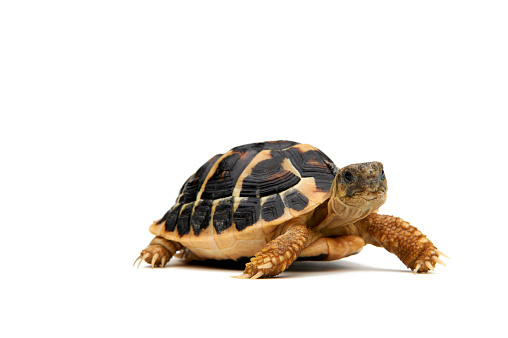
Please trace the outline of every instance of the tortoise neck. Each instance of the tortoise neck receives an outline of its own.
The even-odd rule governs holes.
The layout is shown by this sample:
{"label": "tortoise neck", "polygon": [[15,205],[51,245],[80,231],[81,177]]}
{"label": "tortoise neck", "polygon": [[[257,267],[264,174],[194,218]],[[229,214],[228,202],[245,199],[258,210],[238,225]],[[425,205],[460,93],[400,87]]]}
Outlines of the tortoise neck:
{"label": "tortoise neck", "polygon": [[369,215],[373,211],[371,208],[367,207],[360,208],[351,206],[345,204],[338,198],[331,198],[328,204],[328,214],[334,217],[334,222],[338,225],[344,225],[352,223]]}
{"label": "tortoise neck", "polygon": [[325,211],[325,215],[320,222],[313,227],[313,230],[325,234],[333,234],[337,235],[350,234],[356,234],[356,231],[352,231],[355,229],[348,229],[351,227],[344,227],[347,225],[354,227],[353,223],[369,215],[373,211],[369,208],[358,208],[346,205],[340,201],[340,199],[332,197],[327,202],[327,204],[323,203],[326,207]]}

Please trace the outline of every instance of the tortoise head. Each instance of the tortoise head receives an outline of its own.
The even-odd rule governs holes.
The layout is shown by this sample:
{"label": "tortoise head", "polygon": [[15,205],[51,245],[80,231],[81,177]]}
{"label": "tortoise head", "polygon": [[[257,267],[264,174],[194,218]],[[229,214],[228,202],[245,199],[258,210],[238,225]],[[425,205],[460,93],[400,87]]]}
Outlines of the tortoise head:
{"label": "tortoise head", "polygon": [[386,201],[387,183],[382,163],[378,162],[369,162],[349,165],[339,170],[334,180],[332,191],[333,196],[337,198],[347,206],[359,208],[364,208],[374,210],[380,207]]}

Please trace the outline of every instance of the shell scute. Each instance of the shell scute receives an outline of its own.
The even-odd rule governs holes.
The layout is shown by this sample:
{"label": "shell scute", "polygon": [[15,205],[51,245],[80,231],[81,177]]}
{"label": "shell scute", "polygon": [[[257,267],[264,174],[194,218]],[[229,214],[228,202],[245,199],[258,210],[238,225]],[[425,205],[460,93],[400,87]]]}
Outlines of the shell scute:
{"label": "shell scute", "polygon": [[227,229],[232,225],[233,215],[233,208],[234,198],[226,198],[219,201],[214,210],[213,215],[213,221],[212,223],[217,233],[220,234]]}
{"label": "shell scute", "polygon": [[323,191],[329,191],[334,178],[338,170],[334,163],[322,152],[316,148],[309,149],[303,145],[299,145],[286,150],[285,154],[290,160],[293,165],[298,171],[302,177],[313,177],[315,180],[317,188]]}
{"label": "shell scute", "polygon": [[306,208],[306,207],[309,203],[309,199],[306,196],[296,189],[291,189],[291,190],[287,192],[284,196],[284,203],[287,207],[296,211],[301,211]]}
{"label": "shell scute", "polygon": [[182,204],[178,204],[174,206],[173,206],[169,212],[167,214],[165,221],[164,228],[165,226],[165,231],[169,232],[173,232],[176,228],[177,223],[180,213],[182,206]]}
{"label": "shell scute", "polygon": [[195,235],[198,236],[202,230],[205,230],[209,226],[211,215],[211,211],[213,202],[210,200],[201,200],[194,206],[194,211],[191,218],[191,226]]}
{"label": "shell scute", "polygon": [[242,198],[238,204],[234,213],[233,218],[237,231],[241,231],[254,224],[258,222],[260,216],[261,200],[255,197],[249,197],[247,198]]}
{"label": "shell scute", "polygon": [[267,198],[263,204],[261,210],[262,215],[262,219],[267,222],[270,222],[279,218],[284,214],[285,204],[284,204],[280,195],[276,194]]}
{"label": "shell scute", "polygon": [[263,197],[273,195],[286,190],[296,185],[300,181],[300,177],[298,176],[290,170],[284,168],[283,164],[285,157],[282,151],[271,151],[268,158],[257,163],[252,169],[250,175],[243,179],[242,186],[240,193],[240,197]]}
{"label": "shell scute", "polygon": [[182,236],[189,233],[190,231],[190,221],[194,203],[190,203],[183,205],[183,206],[180,212],[177,222],[177,229],[179,236]]}

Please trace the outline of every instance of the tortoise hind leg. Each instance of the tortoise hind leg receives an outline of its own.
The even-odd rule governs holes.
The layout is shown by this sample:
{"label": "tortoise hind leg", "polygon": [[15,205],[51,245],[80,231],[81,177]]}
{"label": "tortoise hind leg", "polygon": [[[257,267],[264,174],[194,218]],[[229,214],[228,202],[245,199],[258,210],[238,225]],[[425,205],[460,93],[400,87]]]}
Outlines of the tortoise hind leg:
{"label": "tortoise hind leg", "polygon": [[144,260],[153,267],[157,266],[164,267],[167,262],[172,258],[175,253],[183,248],[183,247],[180,243],[168,240],[162,237],[156,236],[145,249],[141,251],[140,256],[136,260],[133,265],[134,266],[139,259],[138,269],[142,261]]}
{"label": "tortoise hind leg", "polygon": [[247,263],[243,274],[236,278],[245,278],[256,279],[260,277],[272,277],[277,275],[284,271],[298,256],[307,242],[309,235],[308,229],[303,225],[297,225],[292,227],[284,234],[271,241]]}

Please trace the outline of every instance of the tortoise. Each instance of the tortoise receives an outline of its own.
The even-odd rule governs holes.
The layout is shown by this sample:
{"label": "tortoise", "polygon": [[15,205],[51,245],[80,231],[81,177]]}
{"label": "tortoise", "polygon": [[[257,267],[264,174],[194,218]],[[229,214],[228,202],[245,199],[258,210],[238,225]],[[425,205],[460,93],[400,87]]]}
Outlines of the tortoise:
{"label": "tortoise", "polygon": [[374,162],[352,164],[339,169],[328,156],[313,146],[290,141],[270,141],[243,145],[234,148],[224,154],[215,155],[203,165],[183,184],[176,202],[163,217],[152,224],[149,230],[155,237],[134,263],[145,261],[153,266],[163,267],[175,255],[188,261],[197,260],[231,260],[247,263],[241,278],[273,277],[284,271],[296,260],[333,261],[359,253],[366,244],[382,247],[394,254],[414,273],[425,273],[434,269],[436,263],[444,264],[438,256],[443,255],[432,242],[415,227],[400,218],[376,213],[386,200],[387,192],[387,182],[382,163]]}

